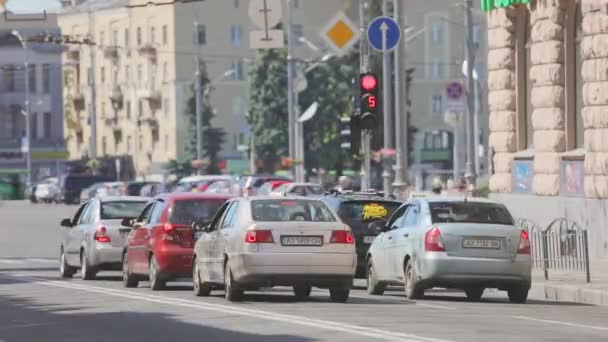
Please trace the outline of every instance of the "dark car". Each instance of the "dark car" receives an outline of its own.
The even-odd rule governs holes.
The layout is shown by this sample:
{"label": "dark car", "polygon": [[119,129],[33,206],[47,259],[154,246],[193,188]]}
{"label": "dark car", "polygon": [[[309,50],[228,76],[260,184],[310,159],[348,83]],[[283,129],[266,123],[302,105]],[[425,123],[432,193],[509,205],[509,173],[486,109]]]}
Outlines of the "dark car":
{"label": "dark car", "polygon": [[126,182],[123,186],[121,190],[122,194],[126,196],[139,196],[141,193],[142,188],[147,185],[153,185],[160,184],[159,182],[133,181],[129,182]]}
{"label": "dark car", "polygon": [[114,180],[106,176],[87,175],[66,175],[60,178],[59,186],[60,190],[57,200],[57,202],[68,204],[80,204],[81,191],[96,183],[110,182]]}
{"label": "dark car", "polygon": [[366,278],[366,267],[367,263],[365,259],[368,250],[378,233],[377,231],[370,229],[369,224],[376,221],[387,220],[401,204],[399,201],[387,199],[377,194],[372,193],[340,192],[335,192],[321,197],[340,217],[351,229],[355,237],[356,242],[357,262],[357,267],[356,278]]}

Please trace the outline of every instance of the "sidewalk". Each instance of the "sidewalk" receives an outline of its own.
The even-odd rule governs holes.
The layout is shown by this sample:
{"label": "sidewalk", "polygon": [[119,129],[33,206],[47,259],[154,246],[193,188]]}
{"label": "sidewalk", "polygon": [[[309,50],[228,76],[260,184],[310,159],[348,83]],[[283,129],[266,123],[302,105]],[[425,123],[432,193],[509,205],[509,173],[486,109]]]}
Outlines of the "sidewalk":
{"label": "sidewalk", "polygon": [[592,268],[591,283],[586,283],[585,273],[549,271],[549,279],[545,280],[544,275],[542,270],[533,269],[533,274],[532,287],[529,296],[530,299],[541,299],[597,305],[608,306],[608,268],[594,273]]}

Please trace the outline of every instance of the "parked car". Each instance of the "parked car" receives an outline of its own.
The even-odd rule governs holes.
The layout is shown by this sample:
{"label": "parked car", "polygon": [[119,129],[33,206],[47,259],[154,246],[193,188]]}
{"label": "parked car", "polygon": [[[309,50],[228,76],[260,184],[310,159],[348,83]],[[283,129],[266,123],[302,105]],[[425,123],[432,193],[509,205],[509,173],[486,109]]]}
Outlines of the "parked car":
{"label": "parked car", "polygon": [[375,240],[368,253],[368,293],[378,295],[383,293],[386,285],[404,284],[406,296],[411,299],[422,298],[426,289],[437,287],[463,289],[470,300],[480,300],[486,288],[496,288],[507,292],[511,303],[525,303],[531,284],[531,270],[530,243],[528,233],[517,226],[507,208],[502,204],[486,200],[478,199],[436,197],[434,198],[421,198],[408,201],[395,212],[387,223],[379,222],[372,224],[382,232]]}
{"label": "parked car", "polygon": [[216,180],[207,186],[204,192],[210,194],[225,194],[240,195],[240,190],[238,182],[233,178],[229,179],[223,180]]}
{"label": "parked car", "polygon": [[329,288],[331,300],[344,303],[348,299],[356,267],[355,240],[351,231],[322,201],[298,197],[277,198],[273,197],[249,197],[233,199],[223,206],[209,224],[203,226],[203,233],[197,241],[194,251],[193,282],[195,295],[208,296],[213,289],[225,288],[225,298],[230,301],[241,301],[245,290],[255,290],[261,287],[292,286],[297,299],[305,299],[310,295],[312,286]]}
{"label": "parked car", "polygon": [[58,179],[54,177],[52,177],[44,180],[37,185],[34,194],[36,202],[42,202],[49,203],[54,201],[58,194],[59,190]]}
{"label": "parked car", "polygon": [[282,181],[287,182],[291,181],[287,178],[279,176],[267,175],[256,175],[252,176],[248,176],[241,179],[242,184],[243,188],[243,196],[251,196],[258,195],[258,190],[266,183],[272,181]]}
{"label": "parked car", "polygon": [[367,265],[366,256],[369,248],[378,234],[378,232],[369,228],[370,223],[380,220],[387,220],[401,204],[401,202],[387,199],[375,193],[355,192],[333,192],[322,197],[323,201],[339,215],[340,219],[350,227],[355,237],[357,254],[357,267],[356,278],[366,278],[367,274]]}
{"label": "parked car", "polygon": [[80,199],[80,203],[84,203],[89,200],[96,197],[99,189],[103,187],[105,183],[96,183],[86,188],[81,191]]}
{"label": "parked car", "polygon": [[122,253],[128,232],[130,228],[122,226],[122,221],[127,218],[131,219],[139,215],[150,199],[140,197],[110,197],[102,199],[98,198],[91,199],[80,206],[73,218],[65,218],[60,224],[68,230],[61,242],[60,275],[64,278],[72,277],[80,267],[83,280],[90,280],[95,278],[98,271],[107,270],[121,270]]}
{"label": "parked car", "polygon": [[208,195],[197,193],[172,193],[159,196],[149,203],[131,226],[133,227],[123,254],[123,282],[125,287],[136,287],[141,279],[149,278],[151,289],[155,291],[163,289],[168,281],[192,275],[192,259],[194,243],[194,233],[192,227],[195,221],[199,222],[210,221],[217,211],[230,196],[226,195]]}
{"label": "parked car", "polygon": [[320,184],[308,183],[298,183],[288,182],[290,183],[285,183],[277,187],[269,193],[273,196],[322,196],[325,192],[323,188]]}
{"label": "parked car", "polygon": [[154,197],[159,195],[161,194],[168,193],[170,192],[169,185],[164,183],[151,183],[153,184],[148,184],[143,186],[140,191],[140,196],[150,197]]}
{"label": "parked car", "polygon": [[159,182],[133,181],[129,182],[127,182],[122,185],[121,191],[122,195],[131,196],[139,196],[143,187],[149,185],[153,185],[160,184]]}
{"label": "parked car", "polygon": [[74,175],[66,175],[60,178],[59,185],[60,190],[57,197],[57,202],[69,204],[78,204],[80,199],[81,191],[86,188],[96,183],[106,182],[110,182],[113,180],[105,176],[89,175]]}

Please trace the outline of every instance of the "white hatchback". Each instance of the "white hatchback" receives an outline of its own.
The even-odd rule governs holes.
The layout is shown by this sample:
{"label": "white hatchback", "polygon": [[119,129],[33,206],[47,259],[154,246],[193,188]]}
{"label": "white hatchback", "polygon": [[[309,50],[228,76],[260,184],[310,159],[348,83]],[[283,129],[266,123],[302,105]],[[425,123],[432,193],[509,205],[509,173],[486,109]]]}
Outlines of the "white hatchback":
{"label": "white hatchback", "polygon": [[310,294],[312,286],[329,289],[331,299],[335,302],[345,302],[348,298],[356,267],[355,239],[350,229],[321,201],[298,197],[250,197],[233,199],[225,204],[210,223],[199,223],[195,229],[200,236],[195,245],[193,275],[194,291],[197,296],[208,296],[213,289],[225,289],[227,301],[237,301],[242,299],[245,290],[254,291],[263,287],[292,286],[297,299],[306,299]]}

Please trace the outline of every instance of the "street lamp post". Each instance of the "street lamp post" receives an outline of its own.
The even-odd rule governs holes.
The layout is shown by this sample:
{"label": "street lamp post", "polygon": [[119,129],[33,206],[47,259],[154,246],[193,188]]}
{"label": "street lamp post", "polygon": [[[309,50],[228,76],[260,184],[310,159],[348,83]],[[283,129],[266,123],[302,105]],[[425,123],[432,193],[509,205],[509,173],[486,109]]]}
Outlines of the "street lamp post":
{"label": "street lamp post", "polygon": [[29,71],[29,56],[27,42],[16,29],[10,33],[17,38],[20,42],[24,51],[24,64],[25,86],[25,95],[24,108],[23,113],[25,117],[25,129],[26,147],[25,152],[26,156],[27,180],[27,184],[28,186],[32,184],[32,174],[31,151],[31,128],[30,130],[31,123],[30,112]]}

